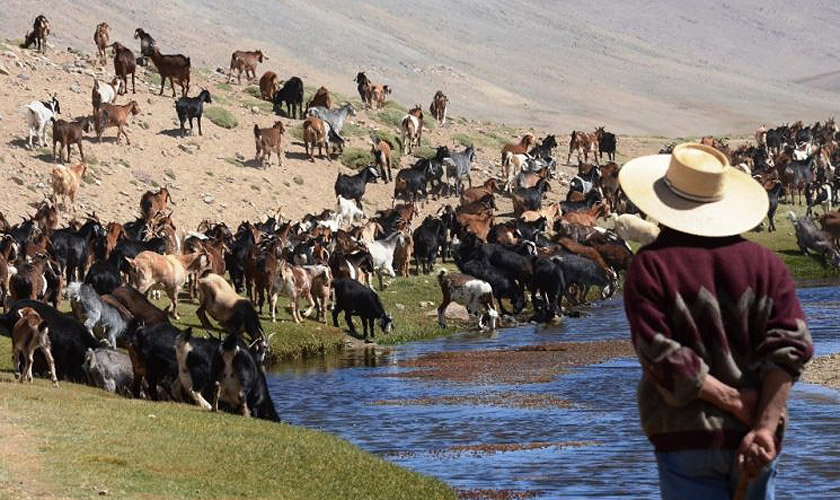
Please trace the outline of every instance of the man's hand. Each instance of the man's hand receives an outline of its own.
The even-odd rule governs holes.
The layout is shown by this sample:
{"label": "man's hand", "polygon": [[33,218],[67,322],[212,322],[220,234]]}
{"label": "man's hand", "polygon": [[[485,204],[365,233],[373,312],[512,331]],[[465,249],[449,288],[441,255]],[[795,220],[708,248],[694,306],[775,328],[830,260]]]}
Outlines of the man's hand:
{"label": "man's hand", "polygon": [[758,390],[747,388],[738,390],[738,397],[732,406],[728,411],[744,424],[750,427],[754,426],[756,414],[756,409],[759,397]]}
{"label": "man's hand", "polygon": [[747,388],[739,390],[725,384],[711,375],[707,375],[701,388],[699,398],[704,400],[733,415],[741,422],[750,427],[755,426],[756,409],[758,402],[758,392],[754,389]]}
{"label": "man's hand", "polygon": [[767,429],[751,430],[743,439],[739,447],[737,457],[737,462],[742,474],[746,474],[749,478],[758,476],[762,469],[776,458],[777,452],[773,434]]}

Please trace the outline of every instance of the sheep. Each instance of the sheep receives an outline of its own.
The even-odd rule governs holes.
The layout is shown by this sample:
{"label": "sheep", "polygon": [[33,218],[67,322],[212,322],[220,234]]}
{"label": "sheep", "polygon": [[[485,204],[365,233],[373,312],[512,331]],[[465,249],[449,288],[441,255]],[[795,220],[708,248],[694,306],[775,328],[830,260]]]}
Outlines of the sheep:
{"label": "sheep", "polygon": [[33,101],[21,110],[26,119],[29,133],[28,138],[28,148],[33,149],[32,140],[34,136],[39,147],[46,143],[45,129],[47,123],[61,113],[60,106],[55,93],[48,101]]}
{"label": "sheep", "polygon": [[276,153],[278,160],[278,166],[283,166],[283,138],[284,128],[281,121],[276,121],[271,128],[265,128],[261,129],[258,125],[254,124],[254,131],[256,150],[255,158],[265,168],[270,165],[271,154]]}
{"label": "sheep", "polygon": [[255,71],[258,63],[262,63],[269,58],[263,54],[261,50],[255,51],[236,51],[232,53],[228,75],[227,83],[231,83],[232,73],[235,69],[238,73],[238,82],[241,86],[241,76],[244,71],[249,81],[256,77]]}
{"label": "sheep", "polygon": [[[33,378],[32,372],[34,361],[34,354],[37,349],[41,350],[47,361],[50,372],[50,379],[56,388],[58,386],[57,375],[49,338],[47,321],[43,319],[37,311],[25,306],[17,311],[18,318],[12,329],[12,359],[14,371],[20,382],[26,381],[31,382]],[[19,363],[21,354],[24,360],[23,370],[19,370]]]}
{"label": "sheep", "polygon": [[71,211],[75,211],[75,201],[80,183],[86,172],[87,166],[83,163],[71,166],[57,166],[52,169],[51,174],[53,194],[52,198],[53,203],[57,203],[58,198],[62,199],[65,209],[67,209],[67,200],[69,199]]}
{"label": "sheep", "polygon": [[[73,122],[68,122],[61,119],[53,121],[53,158],[64,162],[63,151],[66,146],[67,152],[67,162],[71,161],[70,160],[72,144],[77,144],[82,161],[85,161],[82,142],[83,134],[90,131],[90,121],[86,116]],[[62,146],[56,150],[59,143]]]}
{"label": "sheep", "polygon": [[116,101],[116,98],[119,94],[122,87],[122,81],[117,76],[109,83],[101,83],[94,77],[94,86],[92,90],[92,106],[95,113],[103,103],[112,104]]}
{"label": "sheep", "polygon": [[195,97],[182,97],[177,100],[175,106],[176,112],[179,118],[181,134],[182,138],[186,136],[185,121],[189,121],[191,135],[193,128],[193,118],[197,119],[199,135],[202,135],[201,119],[203,114],[204,103],[212,103],[211,95],[208,90],[202,89],[200,93]]}
{"label": "sheep", "polygon": [[97,139],[101,142],[101,138],[103,133],[106,128],[114,126],[118,127],[117,138],[117,144],[121,143],[119,138],[123,135],[130,146],[130,140],[124,128],[126,125],[129,115],[133,116],[139,114],[140,110],[137,101],[133,100],[126,104],[122,105],[108,104],[102,104],[98,112],[95,117],[94,126],[97,135]]}
{"label": "sheep", "polygon": [[446,328],[445,310],[451,301],[465,306],[470,316],[476,315],[478,328],[484,331],[486,319],[490,332],[495,330],[498,314],[494,306],[493,289],[489,283],[466,274],[458,273],[448,273],[446,269],[442,269],[438,275],[438,281],[442,294],[442,301],[438,308],[438,320],[441,328]]}
{"label": "sheep", "polygon": [[131,73],[132,79],[132,94],[136,93],[135,88],[136,59],[134,53],[129,49],[118,42],[112,43],[113,58],[115,73],[122,82],[122,86],[120,94],[127,94],[127,75]]}
{"label": "sheep", "polygon": [[166,80],[169,79],[172,90],[172,97],[176,97],[175,84],[177,82],[181,88],[182,93],[182,97],[186,97],[189,91],[190,85],[190,75],[191,63],[190,58],[180,54],[161,54],[157,47],[153,47],[150,57],[160,73],[161,81],[161,87],[159,95],[163,95]]}
{"label": "sheep", "polygon": [[613,214],[609,219],[614,221],[614,232],[620,237],[626,241],[632,241],[640,243],[642,246],[647,245],[656,240],[659,234],[660,230],[659,226],[649,221],[642,219],[636,215],[632,214],[625,214],[617,215]]}
{"label": "sheep", "polygon": [[94,42],[97,47],[98,54],[101,60],[103,65],[107,62],[107,54],[106,50],[109,44],[110,34],[110,27],[107,22],[103,22],[97,25],[93,38]]}
{"label": "sheep", "polygon": [[259,83],[260,92],[262,100],[271,101],[274,94],[278,89],[278,75],[272,71],[266,71],[262,76]]}

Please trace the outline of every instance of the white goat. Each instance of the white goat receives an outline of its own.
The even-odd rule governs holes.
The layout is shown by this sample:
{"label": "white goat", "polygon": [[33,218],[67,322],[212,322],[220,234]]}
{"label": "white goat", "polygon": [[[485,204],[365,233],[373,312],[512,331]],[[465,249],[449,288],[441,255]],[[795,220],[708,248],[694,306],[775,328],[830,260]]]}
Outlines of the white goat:
{"label": "white goat", "polygon": [[45,132],[47,124],[60,113],[60,108],[59,103],[55,95],[48,101],[33,101],[22,108],[22,114],[26,118],[28,129],[28,146],[30,150],[33,147],[32,140],[34,136],[39,147],[47,144]]}
{"label": "white goat", "polygon": [[374,270],[378,277],[380,290],[384,289],[382,275],[384,273],[392,278],[396,276],[393,266],[394,252],[397,246],[403,244],[404,236],[401,232],[397,231],[386,238],[368,243],[368,250],[372,257]]}
{"label": "white goat", "polygon": [[626,214],[618,215],[612,214],[609,219],[614,221],[614,229],[615,233],[626,241],[634,241],[644,245],[649,244],[656,240],[659,234],[660,230],[659,226],[649,221],[647,221],[633,214]]}
{"label": "white goat", "polygon": [[92,99],[94,108],[98,108],[99,105],[104,104],[113,104],[121,88],[122,82],[121,80],[115,77],[110,83],[100,83],[98,80],[94,79],[94,85],[92,93]]}
{"label": "white goat", "polygon": [[337,198],[337,207],[336,212],[340,215],[341,219],[340,225],[348,221],[351,226],[355,223],[357,219],[360,221],[365,219],[365,214],[356,204],[354,200],[347,199],[339,195]]}

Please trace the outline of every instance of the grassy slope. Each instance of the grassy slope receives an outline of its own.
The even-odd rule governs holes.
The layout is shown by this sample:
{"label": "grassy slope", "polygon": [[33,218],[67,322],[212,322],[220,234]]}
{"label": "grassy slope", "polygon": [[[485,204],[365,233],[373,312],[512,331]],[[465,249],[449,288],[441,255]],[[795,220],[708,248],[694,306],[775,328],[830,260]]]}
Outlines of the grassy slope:
{"label": "grassy slope", "polygon": [[[443,483],[406,470],[375,457],[338,438],[315,431],[223,414],[213,414],[183,405],[156,403],[110,396],[97,389],[66,383],[56,390],[40,379],[31,385],[18,385],[8,372],[0,374],[0,419],[4,433],[25,436],[25,446],[7,445],[0,459],[0,497],[17,498],[24,496],[15,478],[27,477],[28,490],[48,491],[57,498],[88,498],[103,489],[113,498],[179,499],[183,498],[316,499],[358,498],[373,499],[447,499],[456,497]],[[9,351],[9,339],[0,337],[0,351]]]}

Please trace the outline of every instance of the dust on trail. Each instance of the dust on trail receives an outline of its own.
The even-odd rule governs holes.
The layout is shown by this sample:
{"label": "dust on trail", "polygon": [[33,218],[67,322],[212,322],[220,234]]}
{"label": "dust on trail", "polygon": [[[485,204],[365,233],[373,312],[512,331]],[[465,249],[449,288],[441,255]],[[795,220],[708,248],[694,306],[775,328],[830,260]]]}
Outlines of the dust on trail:
{"label": "dust on trail", "polygon": [[418,358],[401,362],[398,366],[411,369],[404,372],[384,374],[381,376],[445,380],[452,382],[474,384],[516,384],[545,383],[577,366],[604,362],[611,359],[633,357],[635,354],[629,341],[599,341],[597,342],[560,342],[521,347],[516,349],[429,353]]}

